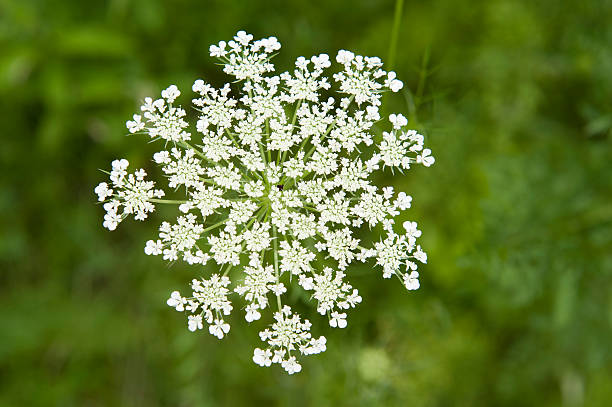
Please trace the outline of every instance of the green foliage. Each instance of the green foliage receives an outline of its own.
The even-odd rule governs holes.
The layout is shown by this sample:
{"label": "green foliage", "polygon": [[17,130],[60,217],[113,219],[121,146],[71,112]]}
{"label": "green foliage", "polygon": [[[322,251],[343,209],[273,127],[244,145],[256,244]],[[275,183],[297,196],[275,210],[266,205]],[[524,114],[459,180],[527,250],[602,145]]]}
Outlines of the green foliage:
{"label": "green foliage", "polygon": [[208,56],[208,46],[244,28],[257,36],[276,35],[285,49],[274,62],[280,68],[289,68],[294,57],[344,48],[387,58],[396,3],[389,0],[332,2],[111,0],[106,2],[0,1],[0,124],[2,129],[0,214],[0,406],[207,406],[268,405],[315,406],[523,406],[608,406],[612,397],[612,203],[612,4],[608,1],[525,1],[493,0],[461,4],[448,0],[403,3],[394,67],[405,84],[402,96],[388,95],[389,112],[410,112],[411,123],[425,133],[437,161],[428,171],[416,168],[394,182],[414,196],[411,218],[419,222],[430,263],[422,270],[421,290],[412,294],[365,268],[355,270],[353,281],[365,300],[347,329],[329,334],[329,351],[304,360],[304,372],[290,378],[278,369],[260,369],[250,361],[250,350],[258,340],[255,329],[237,323],[223,343],[207,334],[192,334],[164,303],[171,289],[183,286],[194,271],[185,267],[170,267],[143,254],[143,243],[153,232],[152,225],[129,222],[111,234],[101,227],[102,212],[91,189],[104,177],[98,170],[118,155],[146,168],[152,149],[140,137],[126,137],[125,124],[144,96],[156,94],[171,82],[186,90],[197,76],[219,85],[224,80]]}

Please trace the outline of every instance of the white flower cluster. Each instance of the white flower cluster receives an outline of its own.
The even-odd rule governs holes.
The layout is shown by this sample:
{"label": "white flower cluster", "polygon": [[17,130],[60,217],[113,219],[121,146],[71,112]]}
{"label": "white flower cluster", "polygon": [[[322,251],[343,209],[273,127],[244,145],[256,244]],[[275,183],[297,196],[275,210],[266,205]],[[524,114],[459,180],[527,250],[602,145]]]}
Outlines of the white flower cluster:
{"label": "white flower cluster", "polygon": [[116,193],[104,182],[100,183],[95,189],[99,201],[104,202],[104,208],[107,212],[104,218],[103,226],[111,230],[115,230],[118,224],[130,214],[134,214],[135,219],[142,221],[148,217],[148,213],[153,212],[154,208],[153,202],[165,195],[163,190],[154,190],[154,181],[145,181],[146,173],[142,168],[132,174],[128,174],[126,170],[130,163],[125,159],[119,160],[114,160],[111,165],[110,179],[112,183],[112,187],[116,189]]}
{"label": "white flower cluster", "polygon": [[229,315],[233,307],[227,297],[229,290],[227,287],[231,282],[227,276],[220,277],[218,274],[214,274],[209,280],[192,280],[191,288],[193,292],[193,296],[189,298],[182,297],[179,291],[172,292],[171,297],[167,300],[167,304],[179,311],[189,311],[192,315],[188,315],[188,330],[195,331],[203,328],[203,320],[209,324],[209,333],[221,339],[230,331],[230,325],[223,320],[223,315]]}
{"label": "white flower cluster", "polygon": [[293,314],[290,307],[285,305],[282,309],[274,313],[274,322],[270,329],[266,329],[259,334],[262,341],[267,342],[270,347],[265,349],[256,348],[254,351],[253,361],[261,366],[269,366],[273,363],[280,363],[283,368],[290,374],[296,373],[301,371],[301,366],[294,355],[291,355],[291,351],[299,351],[302,355],[307,355],[320,353],[326,350],[326,338],[322,336],[317,339],[312,338],[310,331],[311,324],[307,319],[302,323],[299,315]]}
{"label": "white flower cluster", "polygon": [[[327,54],[297,59],[294,71],[275,75],[271,57],[281,47],[275,37],[254,41],[252,36],[241,31],[230,41],[211,46],[210,55],[221,60],[224,72],[236,78],[234,89],[228,84],[218,90],[199,78],[192,87],[197,96],[192,101],[198,114],[193,130],[187,123],[185,110],[174,105],[181,92],[173,85],[162,92],[162,99],[145,99],[141,114],[126,123],[130,133],[145,133],[154,140],[162,139],[163,149],[152,156],[168,181],[174,199],[161,199],[165,194],[146,179],[143,169],[128,175],[126,159],[113,161],[110,175],[112,189],[104,182],[94,189],[107,212],[103,225],[112,231],[129,213],[143,221],[158,203],[177,206],[176,223],[162,222],[157,239],[147,241],[144,251],[148,255],[161,255],[163,259],[203,265],[213,260],[219,273],[191,283],[192,295],[188,299],[175,290],[167,303],[179,311],[189,311],[188,327],[192,332],[208,325],[209,333],[222,339],[231,329],[225,319],[233,308],[228,296],[234,292],[243,298],[246,322],[257,321],[275,298],[274,323],[259,334],[268,347],[254,350],[253,362],[265,367],[277,362],[290,374],[301,371],[296,352],[306,355],[326,350],[326,337],[311,338],[310,325],[283,303],[283,296],[295,279],[298,288],[310,292],[320,314],[326,315],[332,328],[347,327],[347,311],[363,301],[358,292],[346,280],[350,263],[371,261],[381,267],[383,277],[397,276],[409,291],[419,288],[417,262],[426,263],[427,256],[416,243],[421,234],[414,222],[406,221],[400,231],[395,222],[411,204],[411,197],[390,187],[381,188],[371,182],[372,175],[386,168],[404,171],[414,164],[431,165],[435,162],[420,133],[406,129],[408,122],[401,114],[389,115],[390,130],[377,134],[372,127],[381,120],[379,109],[382,93],[403,88],[395,73],[383,71],[380,58],[364,57],[342,50],[335,56],[340,68],[330,79],[323,74],[332,64]],[[361,239],[375,232],[380,240],[370,243]],[[335,86],[339,98],[323,97]],[[319,263],[329,264],[320,270]]]}

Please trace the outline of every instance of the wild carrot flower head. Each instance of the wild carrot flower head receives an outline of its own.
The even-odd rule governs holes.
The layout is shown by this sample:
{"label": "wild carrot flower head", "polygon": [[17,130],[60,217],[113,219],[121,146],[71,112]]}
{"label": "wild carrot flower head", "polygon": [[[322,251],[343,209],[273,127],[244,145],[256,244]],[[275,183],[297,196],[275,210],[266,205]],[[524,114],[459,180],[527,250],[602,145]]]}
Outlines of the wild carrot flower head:
{"label": "wild carrot flower head", "polygon": [[[210,55],[221,60],[224,72],[236,80],[218,89],[201,79],[194,81],[192,103],[197,113],[196,126],[189,126],[186,111],[175,103],[182,93],[173,85],[162,91],[159,99],[146,98],[140,112],[126,123],[130,133],[142,133],[159,142],[161,150],[153,155],[153,161],[160,166],[172,199],[163,199],[168,194],[147,179],[143,168],[130,173],[126,159],[112,161],[109,183],[100,183],[94,190],[106,210],[103,226],[113,231],[128,215],[144,221],[158,204],[176,205],[177,217],[171,222],[162,221],[157,237],[146,242],[144,252],[171,262],[179,260],[199,266],[212,262],[217,272],[192,280],[187,296],[173,290],[166,304],[188,315],[188,330],[195,331],[206,328],[220,340],[231,330],[227,320],[237,303],[248,323],[264,317],[271,325],[259,334],[264,346],[253,351],[253,361],[263,367],[278,362],[290,375],[302,369],[296,356],[324,352],[327,338],[311,335],[311,323],[294,312],[285,300],[288,289],[309,291],[312,303],[334,329],[347,327],[347,311],[359,305],[363,299],[348,280],[353,262],[373,262],[386,279],[396,275],[409,291],[419,288],[417,264],[427,262],[427,256],[416,241],[422,235],[415,222],[394,222],[411,204],[412,197],[389,186],[378,186],[371,181],[375,172],[408,170],[414,164],[429,166],[435,162],[420,133],[406,128],[408,121],[400,114],[391,114],[387,120],[380,117],[381,95],[386,91],[398,92],[403,85],[394,72],[384,72],[380,58],[359,56],[341,49],[335,59],[339,66],[330,78],[324,74],[333,64],[328,54],[296,59],[294,70],[275,75],[271,58],[281,47],[275,37],[253,41],[253,36],[240,30],[231,41],[210,46]],[[388,129],[378,136],[373,132],[373,125]],[[377,234],[373,242],[363,238]],[[336,97],[324,97],[334,90]],[[262,316],[270,308],[272,316]]]}

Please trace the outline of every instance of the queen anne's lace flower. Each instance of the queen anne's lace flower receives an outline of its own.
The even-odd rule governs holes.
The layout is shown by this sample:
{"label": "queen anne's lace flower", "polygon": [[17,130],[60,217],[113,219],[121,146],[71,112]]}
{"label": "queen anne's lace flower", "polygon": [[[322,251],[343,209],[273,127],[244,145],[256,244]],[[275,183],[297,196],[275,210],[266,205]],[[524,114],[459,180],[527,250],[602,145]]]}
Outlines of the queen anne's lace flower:
{"label": "queen anne's lace flower", "polygon": [[[163,91],[160,99],[145,98],[141,112],[125,124],[131,133],[144,133],[154,140],[162,139],[161,150],[153,155],[153,161],[160,166],[174,197],[167,200],[142,169],[129,174],[127,159],[112,161],[109,184],[102,182],[94,190],[106,211],[103,226],[113,231],[129,214],[143,221],[157,204],[177,205],[177,221],[161,223],[158,237],[145,243],[146,255],[161,255],[164,259],[202,265],[214,260],[218,274],[192,281],[189,298],[174,290],[166,304],[188,315],[188,330],[195,331],[207,326],[210,334],[220,339],[229,333],[231,327],[225,319],[233,309],[229,297],[233,292],[244,299],[244,317],[248,323],[262,318],[264,310],[275,307],[272,324],[259,334],[266,347],[254,349],[253,361],[263,367],[278,362],[290,375],[302,369],[297,357],[326,351],[326,337],[312,338],[310,324],[283,304],[288,285],[310,293],[319,313],[326,316],[331,327],[346,328],[349,309],[356,307],[363,299],[347,280],[351,263],[371,261],[379,266],[385,279],[396,275],[409,291],[419,288],[417,262],[426,263],[427,255],[415,241],[422,235],[415,222],[405,221],[400,231],[395,222],[411,206],[412,196],[372,184],[373,173],[384,168],[407,170],[414,164],[431,165],[435,162],[420,133],[406,129],[408,121],[402,114],[391,114],[383,134],[373,131],[373,125],[381,120],[379,108],[383,91],[399,91],[403,85],[394,72],[384,72],[380,58],[364,57],[341,49],[335,59],[341,69],[330,78],[324,74],[333,62],[327,54],[297,59],[294,70],[275,76],[271,56],[281,48],[275,37],[254,41],[251,35],[241,31],[230,41],[210,46],[210,55],[221,60],[224,72],[234,77],[238,85],[218,89],[198,78],[191,89],[197,94],[192,101],[199,114],[192,129],[187,123],[187,112],[174,104],[181,94],[174,84]],[[339,98],[322,97],[336,85]],[[374,232],[381,236],[372,244],[365,237]],[[316,264],[327,261],[322,271]]]}

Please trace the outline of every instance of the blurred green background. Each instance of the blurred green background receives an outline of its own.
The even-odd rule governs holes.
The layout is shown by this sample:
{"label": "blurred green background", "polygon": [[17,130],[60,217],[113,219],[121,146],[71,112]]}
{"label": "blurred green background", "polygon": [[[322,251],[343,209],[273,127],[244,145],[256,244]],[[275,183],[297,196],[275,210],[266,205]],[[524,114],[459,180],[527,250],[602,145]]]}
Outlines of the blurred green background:
{"label": "blurred green background", "polygon": [[141,137],[126,137],[125,121],[137,110],[141,100],[175,82],[187,95],[194,79],[202,77],[219,86],[226,79],[208,55],[208,46],[245,29],[258,38],[275,34],[284,46],[274,63],[279,70],[289,69],[296,57],[347,49],[388,60],[395,5],[393,0],[316,1],[0,0],[0,216],[0,406],[612,406],[612,5],[610,1],[405,1],[401,15],[394,68],[406,85],[401,93],[388,96],[387,112],[408,112],[413,126],[424,132],[437,160],[431,169],[415,168],[392,182],[415,196],[409,217],[419,222],[430,263],[422,268],[421,290],[409,293],[396,281],[384,280],[367,268],[354,268],[352,281],[361,291],[365,302],[351,314],[348,329],[333,331],[311,310],[315,333],[328,336],[328,352],[303,359],[304,372],[290,378],[280,368],[262,369],[251,362],[252,349],[259,342],[256,327],[246,325],[237,312],[230,336],[221,342],[206,333],[188,333],[184,317],[164,305],[170,291],[185,287],[194,270],[143,255],[144,241],[154,235],[161,214],[146,223],[126,221],[113,234],[101,227],[103,211],[96,203],[92,188],[106,176],[98,171],[116,157],[127,157],[133,165],[151,167],[150,154],[156,150]]}

